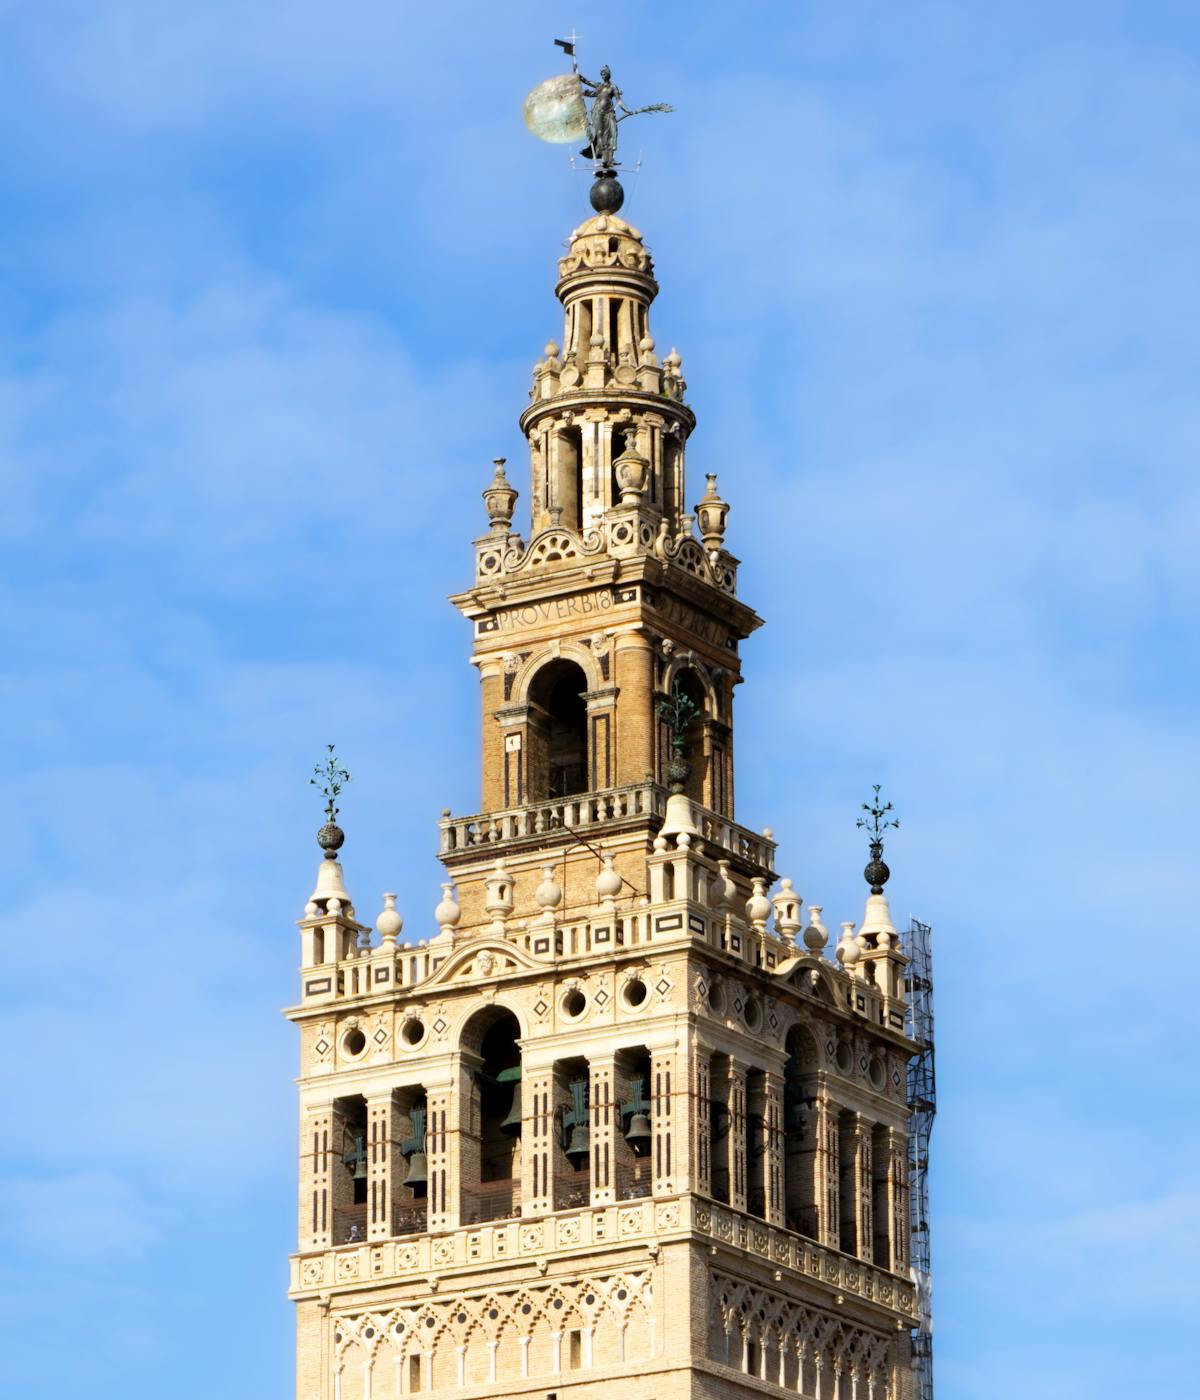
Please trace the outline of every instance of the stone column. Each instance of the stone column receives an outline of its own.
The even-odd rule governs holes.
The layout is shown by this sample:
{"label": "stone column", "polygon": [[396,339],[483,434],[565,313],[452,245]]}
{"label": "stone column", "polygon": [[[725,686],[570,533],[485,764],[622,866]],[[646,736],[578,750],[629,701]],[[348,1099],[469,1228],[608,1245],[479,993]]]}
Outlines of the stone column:
{"label": "stone column", "polygon": [[858,1257],[869,1262],[873,1257],[873,1187],[871,1123],[858,1114],[856,1141],[856,1236]]}
{"label": "stone column", "polygon": [[521,1168],[523,1213],[530,1215],[544,1214],[553,1210],[553,1180],[556,1146],[553,1138],[555,1098],[554,1065],[530,1065],[527,1051],[522,1057],[522,1107]]}
{"label": "stone column", "polygon": [[372,1241],[391,1237],[395,1192],[403,1173],[403,1159],[399,1153],[400,1125],[398,1107],[390,1089],[367,1098],[367,1238]]}
{"label": "stone column", "polygon": [[907,1273],[910,1261],[909,1250],[911,1224],[909,1210],[907,1141],[904,1133],[894,1127],[886,1130],[885,1160],[874,1162],[875,1172],[885,1179],[885,1197],[888,1227],[888,1258],[877,1260],[882,1266],[899,1273]]}
{"label": "stone column", "polygon": [[733,1060],[730,1064],[726,1093],[726,1101],[729,1113],[728,1149],[729,1153],[729,1204],[736,1209],[745,1211],[747,1206],[748,1186],[746,1169],[747,1163],[746,1084],[747,1066],[744,1062]]}
{"label": "stone column", "polygon": [[[453,1057],[451,1070],[453,1090],[448,1121],[447,1134],[449,1143],[446,1194],[444,1205],[446,1215],[456,1223],[464,1223],[468,1220],[463,1188],[479,1184],[481,1171],[479,1089],[475,1076],[481,1062],[477,1056],[460,1052]],[[433,1204],[431,1191],[430,1208],[430,1225],[432,1229]]]}
{"label": "stone column", "polygon": [[654,1195],[671,1194],[688,1179],[688,1137],[684,1115],[676,1110],[682,1102],[678,1054],[673,1050],[652,1052],[651,1063],[652,1190]]}
{"label": "stone column", "polygon": [[587,711],[587,750],[589,773],[589,785],[592,790],[604,790],[617,785],[616,740],[616,705],[618,690],[616,686],[607,686],[600,689],[583,693]]}
{"label": "stone column", "polygon": [[783,1077],[776,1072],[764,1071],[763,1115],[765,1140],[763,1146],[765,1205],[765,1218],[772,1224],[783,1226],[785,1219],[783,1156]]}
{"label": "stone column", "polygon": [[330,1247],[332,1226],[332,1207],[330,1171],[333,1159],[332,1148],[333,1114],[329,1104],[305,1109],[301,1114],[299,1160],[300,1164],[299,1187],[298,1239],[300,1251],[324,1249]]}
{"label": "stone column", "polygon": [[[494,715],[493,728],[499,736],[494,746],[494,756],[485,749],[485,763],[495,762],[495,771],[484,777],[492,794],[492,805],[488,805],[485,798],[485,810],[497,810],[518,807],[528,802],[531,787],[544,794],[549,782],[545,766],[545,743],[536,743],[535,721],[531,706],[510,704],[498,708]],[[511,680],[511,676],[505,675],[505,687]]]}
{"label": "stone column", "polygon": [[693,1046],[691,1051],[692,1087],[689,1103],[692,1127],[693,1157],[692,1182],[697,1193],[711,1194],[712,1185],[711,1162],[711,1112],[710,1059],[703,1047]]}
{"label": "stone column", "polygon": [[616,764],[616,784],[620,786],[639,784],[655,772],[655,741],[656,725],[653,709],[653,655],[650,641],[641,633],[627,632],[616,636],[614,649],[616,681],[620,697],[617,715]]}
{"label": "stone column", "polygon": [[616,1200],[616,1177],[618,1158],[615,1129],[618,1112],[617,1100],[620,1091],[614,1053],[610,1052],[589,1059],[589,1102],[591,1163],[590,1198],[592,1206],[608,1204]]}
{"label": "stone column", "polygon": [[496,657],[480,661],[482,725],[482,781],[481,806],[484,811],[500,810],[506,805],[503,800],[504,786],[504,762],[503,739],[505,732],[497,721],[496,713],[504,704],[504,677],[500,659]]}
{"label": "stone column", "polygon": [[428,1230],[448,1229],[460,1222],[461,1199],[459,1164],[453,1160],[458,1155],[455,1150],[462,1140],[452,1129],[459,1116],[452,1085],[447,1084],[439,1086],[428,1086],[426,1092],[427,1113],[426,1132],[426,1146],[429,1182],[427,1190],[428,1207]]}
{"label": "stone column", "polygon": [[818,1095],[816,1106],[816,1148],[814,1157],[817,1209],[817,1236],[820,1243],[836,1248],[840,1246],[838,1109],[823,1090]]}

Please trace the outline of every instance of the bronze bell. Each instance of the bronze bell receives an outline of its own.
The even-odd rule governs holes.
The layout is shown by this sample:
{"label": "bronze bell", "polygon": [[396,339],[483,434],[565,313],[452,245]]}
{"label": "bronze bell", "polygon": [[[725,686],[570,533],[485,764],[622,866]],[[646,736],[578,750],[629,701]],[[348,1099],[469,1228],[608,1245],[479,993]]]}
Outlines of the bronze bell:
{"label": "bronze bell", "polygon": [[579,1168],[579,1159],[586,1159],[590,1150],[590,1134],[588,1126],[583,1123],[576,1123],[571,1126],[568,1140],[563,1152],[578,1170]]}
{"label": "bronze bell", "polygon": [[352,1138],[353,1144],[351,1151],[344,1153],[342,1159],[344,1164],[351,1169],[353,1181],[361,1181],[367,1179],[367,1154],[365,1148],[365,1138],[363,1134],[355,1133]]}
{"label": "bronze bell", "polygon": [[521,1086],[518,1080],[513,1086],[513,1094],[511,1104],[507,1115],[500,1125],[500,1131],[513,1136],[520,1136],[522,1124]]}
{"label": "bronze bell", "polygon": [[411,1152],[408,1163],[408,1169],[403,1184],[409,1187],[425,1186],[428,1180],[427,1159],[426,1153],[422,1150]]}
{"label": "bronze bell", "polygon": [[651,1126],[647,1115],[643,1112],[635,1112],[631,1118],[629,1126],[625,1134],[625,1139],[636,1155],[643,1155],[648,1152],[651,1140]]}

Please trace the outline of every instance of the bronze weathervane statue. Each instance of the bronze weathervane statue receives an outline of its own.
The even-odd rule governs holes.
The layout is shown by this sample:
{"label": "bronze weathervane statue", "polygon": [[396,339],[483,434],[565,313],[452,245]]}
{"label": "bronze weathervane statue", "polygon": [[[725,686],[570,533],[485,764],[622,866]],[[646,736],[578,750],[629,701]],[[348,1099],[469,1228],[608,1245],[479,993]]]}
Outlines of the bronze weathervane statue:
{"label": "bronze weathervane statue", "polygon": [[634,115],[674,110],[668,103],[658,103],[632,109],[624,103],[622,91],[613,81],[609,66],[601,66],[599,82],[579,74],[574,37],[553,42],[572,58],[572,72],[546,80],[531,91],[524,102],[525,124],[536,137],[554,143],[564,143],[587,137],[587,144],[579,153],[592,161],[595,176],[590,199],[597,212],[617,212],[625,197],[616,176],[619,123]]}

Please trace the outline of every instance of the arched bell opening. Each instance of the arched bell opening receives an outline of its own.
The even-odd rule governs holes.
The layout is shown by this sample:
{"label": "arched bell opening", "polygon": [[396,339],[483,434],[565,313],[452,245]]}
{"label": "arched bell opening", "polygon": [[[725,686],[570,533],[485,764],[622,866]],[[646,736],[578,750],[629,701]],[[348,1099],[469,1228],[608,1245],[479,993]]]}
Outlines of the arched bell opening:
{"label": "arched bell opening", "polygon": [[591,1185],[591,1130],[589,1066],[586,1059],[577,1057],[556,1062],[554,1075],[553,1158],[553,1200],[555,1210],[582,1207],[589,1204]]}
{"label": "arched bell opening", "polygon": [[530,801],[541,801],[586,792],[589,785],[586,690],[587,679],[580,665],[564,657],[550,662],[535,674],[529,689],[529,728],[527,780]]}
{"label": "arched bell opening", "polygon": [[557,524],[576,531],[582,531],[584,520],[585,495],[584,486],[584,466],[581,431],[578,426],[556,428],[551,439],[552,499],[549,504],[552,511],[557,510]]}
{"label": "arched bell opening", "polygon": [[392,1195],[392,1233],[398,1235],[423,1232],[426,1227],[429,1187],[428,1137],[429,1130],[428,1105],[425,1090],[419,1086],[394,1091],[396,1141],[395,1146],[396,1167]]}
{"label": "arched bell opening", "polygon": [[839,1183],[839,1248],[845,1253],[853,1255],[858,1254],[858,1119],[854,1112],[845,1109],[838,1116]]}
{"label": "arched bell opening", "polygon": [[746,1072],[746,1090],[745,1172],[747,1207],[749,1213],[765,1219],[767,1214],[769,1157],[767,1135],[769,1128],[767,1116],[766,1077],[762,1070],[752,1069]]}
{"label": "arched bell opening", "polygon": [[786,1227],[814,1240],[818,1239],[816,1161],[816,1117],[815,1104],[819,1059],[816,1043],[811,1033],[803,1026],[792,1026],[784,1040],[787,1057],[784,1070],[783,1109],[784,1149],[784,1211]]}
{"label": "arched bell opening", "polygon": [[614,1139],[616,1197],[620,1200],[639,1199],[651,1196],[654,1170],[670,1172],[671,1168],[660,1163],[656,1168],[656,1154],[660,1158],[667,1144],[658,1142],[653,1129],[650,1052],[643,1046],[621,1050],[616,1059],[615,1090],[617,1110]]}
{"label": "arched bell opening", "polygon": [[522,1129],[522,1070],[517,1017],[505,1009],[490,1007],[476,1014],[463,1030],[464,1047],[478,1046],[478,1065],[473,1076],[471,1109],[463,1136],[460,1165],[463,1194],[463,1216],[466,1223],[510,1217],[519,1213],[520,1191],[520,1149]]}
{"label": "arched bell opening", "polygon": [[871,1140],[872,1184],[873,1261],[885,1268],[894,1269],[892,1232],[893,1224],[892,1194],[890,1174],[892,1162],[890,1135],[888,1128],[882,1124],[875,1124],[872,1129]]}
{"label": "arched bell opening", "polygon": [[725,1203],[730,1202],[730,1157],[732,1141],[731,1118],[728,1097],[731,1069],[729,1056],[716,1052],[710,1057],[709,1072],[709,1099],[707,1107],[709,1119],[709,1136],[711,1156],[711,1194],[715,1200]]}
{"label": "arched bell opening", "polygon": [[671,684],[671,696],[682,695],[690,708],[690,718],[678,736],[664,717],[660,724],[660,781],[669,786],[672,781],[672,760],[676,751],[680,751],[687,770],[683,783],[685,795],[693,802],[703,806],[710,806],[707,780],[709,764],[707,736],[708,722],[706,688],[697,672],[689,667],[677,672]]}
{"label": "arched bell opening", "polygon": [[335,1244],[366,1240],[366,1219],[368,1192],[368,1118],[366,1100],[361,1094],[336,1099],[333,1107],[334,1137],[338,1161],[334,1164],[332,1174],[333,1238]]}

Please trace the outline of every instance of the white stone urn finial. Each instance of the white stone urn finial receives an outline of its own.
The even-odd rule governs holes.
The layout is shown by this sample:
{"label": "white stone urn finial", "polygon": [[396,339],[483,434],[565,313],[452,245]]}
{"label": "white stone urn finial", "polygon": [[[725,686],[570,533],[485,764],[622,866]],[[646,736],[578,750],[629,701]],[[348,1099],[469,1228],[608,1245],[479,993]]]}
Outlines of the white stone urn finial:
{"label": "white stone urn finial", "polygon": [[555,876],[555,865],[548,863],[542,866],[542,879],[535,892],[535,899],[542,912],[541,918],[547,922],[553,922],[554,912],[562,901],[563,891]]}
{"label": "white stone urn finial", "polygon": [[828,933],[821,921],[822,905],[809,904],[809,924],[803,935],[803,940],[806,947],[811,953],[819,956],[827,945],[828,939]]}
{"label": "white stone urn finial", "polygon": [[381,937],[381,946],[386,949],[394,949],[397,944],[397,938],[403,927],[403,920],[395,906],[397,897],[395,893],[384,893],[384,908],[377,917],[376,928]]}
{"label": "white stone urn finial", "polygon": [[761,877],[754,877],[752,881],[753,891],[746,903],[746,914],[753,928],[760,933],[765,932],[767,919],[771,912],[771,901],[766,897],[767,881]]}
{"label": "white stone urn finial", "polygon": [[622,882],[620,874],[615,870],[614,859],[612,853],[604,853],[602,857],[603,865],[601,871],[597,874],[595,885],[597,894],[603,903],[610,906],[615,903],[616,896],[620,893]]}
{"label": "white stone urn finial", "polygon": [[442,898],[435,908],[435,919],[441,929],[453,931],[456,927],[461,917],[461,910],[456,897],[456,889],[453,882],[446,882],[441,884]]}

